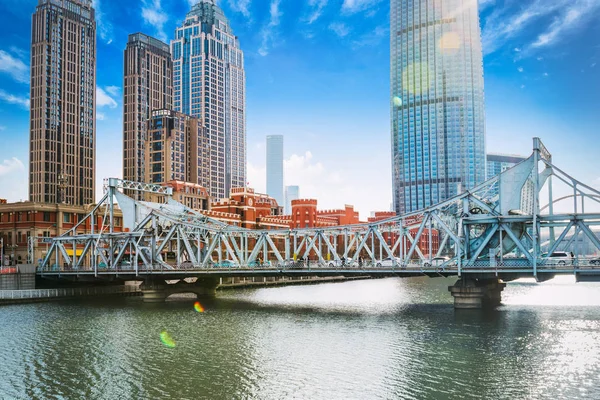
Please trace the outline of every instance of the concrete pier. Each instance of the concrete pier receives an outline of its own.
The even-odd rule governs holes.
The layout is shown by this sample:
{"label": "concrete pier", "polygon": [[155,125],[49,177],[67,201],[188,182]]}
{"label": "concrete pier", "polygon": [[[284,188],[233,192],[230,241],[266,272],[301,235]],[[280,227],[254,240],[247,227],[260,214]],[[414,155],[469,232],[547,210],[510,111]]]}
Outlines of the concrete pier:
{"label": "concrete pier", "polygon": [[143,295],[143,301],[149,303],[164,302],[171,294],[192,293],[196,294],[198,298],[215,297],[216,293],[216,289],[219,284],[219,280],[216,278],[204,278],[191,282],[181,280],[176,283],[168,283],[161,279],[157,279],[147,280],[142,283],[141,288]]}
{"label": "concrete pier", "polygon": [[448,289],[454,298],[454,305],[455,309],[480,309],[484,307],[494,307],[500,305],[501,301],[501,293],[507,285],[499,279],[482,279],[478,280],[472,279],[463,279],[457,281],[454,285],[449,287]]}

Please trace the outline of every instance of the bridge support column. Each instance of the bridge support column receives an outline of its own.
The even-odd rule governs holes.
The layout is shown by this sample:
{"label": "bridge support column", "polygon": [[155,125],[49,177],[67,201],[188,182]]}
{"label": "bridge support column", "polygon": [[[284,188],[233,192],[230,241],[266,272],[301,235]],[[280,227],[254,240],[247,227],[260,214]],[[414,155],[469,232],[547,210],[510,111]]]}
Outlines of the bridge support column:
{"label": "bridge support column", "polygon": [[479,309],[485,307],[493,307],[498,306],[501,302],[501,293],[506,286],[505,283],[498,279],[484,280],[460,279],[452,286],[448,288],[451,294],[454,298],[454,305],[455,309]]}
{"label": "bridge support column", "polygon": [[167,289],[167,285],[165,281],[149,280],[145,280],[140,287],[141,287],[143,296],[143,301],[146,303],[157,303],[164,302],[168,296]]}
{"label": "bridge support column", "polygon": [[216,294],[216,289],[219,284],[219,278],[202,278],[192,282],[187,282],[183,280],[173,284],[168,284],[163,280],[148,280],[144,281],[141,287],[143,295],[143,301],[149,303],[164,302],[171,294],[186,293],[194,293],[199,298],[213,298]]}

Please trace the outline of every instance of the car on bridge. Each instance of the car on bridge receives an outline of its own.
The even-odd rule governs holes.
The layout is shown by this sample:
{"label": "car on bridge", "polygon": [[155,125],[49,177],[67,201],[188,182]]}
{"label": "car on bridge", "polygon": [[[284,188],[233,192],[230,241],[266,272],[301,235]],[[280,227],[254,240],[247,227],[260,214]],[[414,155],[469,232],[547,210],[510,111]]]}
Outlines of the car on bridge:
{"label": "car on bridge", "polygon": [[239,265],[237,263],[231,260],[223,260],[220,262],[218,262],[213,265],[216,268],[231,268],[236,267]]}
{"label": "car on bridge", "polygon": [[574,259],[574,254],[571,252],[557,251],[548,255],[548,253],[544,253],[541,255],[542,261],[542,265],[551,266],[560,266],[573,265]]}
{"label": "car on bridge", "polygon": [[331,260],[326,262],[327,267],[332,268],[343,268],[348,267],[350,268],[359,266],[357,261],[356,261],[351,258],[346,258],[348,259]]}
{"label": "car on bridge", "polygon": [[402,259],[397,257],[389,257],[379,261],[374,262],[377,268],[386,267],[397,267],[402,265]]}
{"label": "car on bridge", "polygon": [[248,263],[248,267],[251,268],[269,268],[272,266],[270,261],[269,260],[262,262],[261,262],[257,260],[253,260]]}

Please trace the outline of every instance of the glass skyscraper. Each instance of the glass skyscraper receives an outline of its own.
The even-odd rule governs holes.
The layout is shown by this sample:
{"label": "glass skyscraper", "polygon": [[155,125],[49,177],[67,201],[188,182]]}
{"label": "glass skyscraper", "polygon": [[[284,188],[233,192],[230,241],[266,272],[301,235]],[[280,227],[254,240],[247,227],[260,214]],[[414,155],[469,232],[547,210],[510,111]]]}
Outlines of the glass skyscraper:
{"label": "glass skyscraper", "polygon": [[203,121],[208,139],[209,175],[209,194],[216,199],[228,197],[231,187],[246,187],[246,144],[245,121],[245,83],[244,58],[237,37],[233,34],[228,21],[214,0],[203,0],[194,5],[188,14],[182,26],[176,29],[175,38],[171,43],[171,50],[173,61],[173,71],[174,109],[182,113],[199,118]]}
{"label": "glass skyscraper", "polygon": [[440,202],[480,183],[485,180],[485,127],[482,52],[477,0],[391,0],[391,86],[392,154],[394,209],[398,214],[422,209]]}
{"label": "glass skyscraper", "polygon": [[284,183],[284,172],[283,151],[284,137],[281,135],[267,135],[266,158],[266,178],[267,194],[276,200],[279,206],[284,206],[284,201],[283,191]]}

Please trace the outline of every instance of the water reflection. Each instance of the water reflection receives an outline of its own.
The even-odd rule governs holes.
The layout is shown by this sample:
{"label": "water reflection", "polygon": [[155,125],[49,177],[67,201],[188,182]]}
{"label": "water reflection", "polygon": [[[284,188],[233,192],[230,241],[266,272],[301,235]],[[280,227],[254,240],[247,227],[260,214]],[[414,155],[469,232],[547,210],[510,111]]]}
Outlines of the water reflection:
{"label": "water reflection", "polygon": [[[510,283],[504,293],[505,304],[496,310],[454,312],[447,289],[455,280],[427,279],[391,279],[308,286],[226,292],[213,301],[202,302],[204,313],[195,312],[192,301],[145,305],[135,298],[108,303],[79,302],[0,307],[0,334],[5,340],[0,349],[0,374],[8,379],[0,380],[0,392],[11,398],[63,398],[266,399],[305,398],[316,399],[393,398],[410,399],[435,398],[599,398],[600,350],[600,286],[559,281],[533,285],[529,282]],[[158,338],[161,331],[167,331],[178,346],[168,349]]]}

